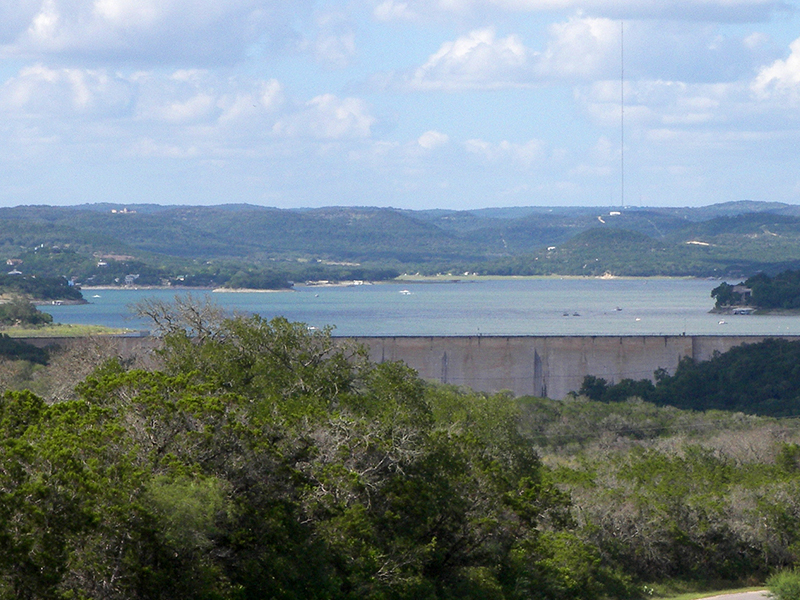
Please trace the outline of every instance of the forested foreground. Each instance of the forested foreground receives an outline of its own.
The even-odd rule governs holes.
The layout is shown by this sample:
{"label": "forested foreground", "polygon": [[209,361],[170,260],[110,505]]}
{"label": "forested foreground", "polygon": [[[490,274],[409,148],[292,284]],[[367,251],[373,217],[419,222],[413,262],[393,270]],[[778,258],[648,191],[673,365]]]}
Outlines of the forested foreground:
{"label": "forested foreground", "polygon": [[6,391],[0,407],[0,598],[366,598],[585,599],[642,597],[664,582],[759,582],[776,569],[794,564],[800,544],[800,439],[794,421],[721,412],[694,413],[633,400],[604,404],[581,397],[563,402],[493,396],[426,384],[402,364],[370,364],[357,348],[335,344],[328,333],[278,319],[269,322],[256,317],[225,318],[211,307],[140,305],[165,336],[156,355],[105,359],[115,352],[112,342],[88,343],[52,357],[49,367],[2,366],[7,388],[31,387],[38,392]]}

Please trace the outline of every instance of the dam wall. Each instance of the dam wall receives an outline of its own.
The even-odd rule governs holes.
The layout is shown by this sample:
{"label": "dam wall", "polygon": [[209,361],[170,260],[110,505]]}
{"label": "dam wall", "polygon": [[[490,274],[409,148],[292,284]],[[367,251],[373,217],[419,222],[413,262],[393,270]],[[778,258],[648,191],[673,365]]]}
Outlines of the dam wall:
{"label": "dam wall", "polygon": [[[492,393],[507,389],[517,396],[530,395],[560,399],[579,389],[585,376],[591,375],[602,378],[612,384],[624,379],[653,379],[654,372],[661,368],[673,375],[680,360],[686,356],[701,362],[737,346],[748,343],[756,343],[773,336],[670,336],[634,335],[630,336],[544,336],[362,337],[348,338],[367,347],[371,360],[376,362],[403,361],[418,372],[422,378]],[[785,339],[800,341],[800,336],[779,336]]]}
{"label": "dam wall", "polygon": [[[624,379],[653,379],[654,372],[662,368],[672,375],[684,356],[701,362],[739,345],[760,342],[771,337],[800,341],[800,336],[631,335],[627,336],[439,336],[343,337],[338,339],[359,343],[367,348],[370,359],[375,362],[403,361],[418,372],[424,379],[462,386],[489,393],[507,390],[518,396],[531,395],[560,399],[580,388],[585,376],[590,375],[602,378],[612,384]],[[113,353],[124,356],[151,350],[159,343],[156,337],[114,337]],[[79,342],[80,338],[25,338],[27,342],[40,346],[53,345],[68,346]]]}

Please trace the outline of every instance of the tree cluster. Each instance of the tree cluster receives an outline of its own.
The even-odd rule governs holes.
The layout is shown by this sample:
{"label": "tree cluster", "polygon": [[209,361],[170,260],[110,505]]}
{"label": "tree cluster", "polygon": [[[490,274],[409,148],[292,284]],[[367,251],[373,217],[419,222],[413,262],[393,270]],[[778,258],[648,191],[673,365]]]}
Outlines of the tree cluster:
{"label": "tree cluster", "polygon": [[662,370],[655,372],[655,384],[648,380],[637,381],[626,379],[612,385],[602,378],[587,375],[578,393],[597,401],[608,402],[623,401],[631,397],[637,397],[658,405],[667,405],[689,410],[728,410],[770,416],[800,416],[800,342],[777,339],[768,339],[755,344],[747,344],[734,348],[707,361],[697,362],[687,357],[681,360],[673,376]]}
{"label": "tree cluster", "polygon": [[752,289],[752,303],[756,306],[761,308],[800,309],[800,271],[786,270],[772,277],[761,273],[747,279],[744,285]]}
{"label": "tree cluster", "polygon": [[761,585],[768,574],[797,565],[800,558],[800,434],[797,421],[771,419],[724,411],[697,412],[657,406],[635,399],[612,403],[598,403],[581,396],[561,401],[531,398],[522,400],[521,431],[536,444],[555,482],[570,492],[581,540],[595,548],[602,560],[625,571],[632,578],[649,586],[716,590],[745,585]]}
{"label": "tree cluster", "polygon": [[0,275],[0,292],[20,295],[39,300],[82,300],[83,296],[78,288],[70,285],[64,277],[41,277],[21,275]]}
{"label": "tree cluster", "polygon": [[5,392],[0,405],[0,598],[212,598],[216,599],[309,598],[516,598],[591,599],[630,594],[628,580],[605,565],[596,551],[576,536],[568,496],[551,483],[530,442],[518,432],[518,413],[512,399],[429,387],[401,363],[371,364],[355,349],[335,343],[328,331],[310,332],[301,324],[250,317],[225,318],[211,306],[149,304],[138,307],[154,319],[163,339],[157,368],[128,370],[120,361],[110,361],[79,385],[73,397],[49,403],[27,391]]}
{"label": "tree cluster", "polygon": [[[761,309],[776,309],[793,310],[800,309],[800,270],[785,270],[771,277],[765,273],[759,273],[738,284],[751,290],[750,296],[746,303],[753,307]],[[745,303],[742,293],[735,290],[735,286],[724,282],[711,291],[711,296],[716,299],[716,308],[740,305]]]}
{"label": "tree cluster", "polygon": [[15,325],[30,326],[34,326],[50,324],[53,320],[52,315],[43,312],[39,310],[27,299],[21,296],[14,296],[8,301],[0,304],[0,326],[11,326]]}
{"label": "tree cluster", "polygon": [[48,363],[49,354],[46,349],[39,348],[29,343],[12,338],[5,334],[0,334],[0,358],[15,361],[24,361],[37,364],[44,365]]}

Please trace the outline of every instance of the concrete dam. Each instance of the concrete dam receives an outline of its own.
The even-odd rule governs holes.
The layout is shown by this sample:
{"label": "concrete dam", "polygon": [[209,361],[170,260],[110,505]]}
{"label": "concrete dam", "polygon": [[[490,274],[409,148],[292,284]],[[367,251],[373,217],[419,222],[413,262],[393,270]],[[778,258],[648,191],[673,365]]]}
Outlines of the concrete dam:
{"label": "concrete dam", "polygon": [[518,396],[530,395],[561,399],[571,392],[579,389],[586,375],[594,375],[614,384],[625,378],[636,380],[653,379],[654,372],[661,367],[672,375],[684,356],[701,362],[739,345],[758,342],[774,337],[798,341],[800,336],[747,336],[679,335],[669,336],[633,335],[629,336],[543,336],[361,337],[347,338],[366,346],[373,362],[403,361],[418,372],[424,379],[462,386],[491,393],[506,389]]}
{"label": "concrete dam", "polygon": [[[462,386],[489,393],[508,390],[517,396],[531,395],[562,399],[570,392],[579,390],[586,374],[600,377],[613,384],[623,379],[653,379],[654,371],[663,368],[672,375],[684,356],[701,362],[739,345],[757,343],[774,336],[800,342],[800,336],[641,335],[617,336],[527,336],[442,336],[342,337],[338,339],[356,342],[365,346],[372,362],[402,361],[418,372],[423,379]],[[158,341],[152,337],[116,337],[115,351],[123,356],[153,349]],[[65,346],[75,343],[79,338],[22,338],[39,347],[55,344]]]}

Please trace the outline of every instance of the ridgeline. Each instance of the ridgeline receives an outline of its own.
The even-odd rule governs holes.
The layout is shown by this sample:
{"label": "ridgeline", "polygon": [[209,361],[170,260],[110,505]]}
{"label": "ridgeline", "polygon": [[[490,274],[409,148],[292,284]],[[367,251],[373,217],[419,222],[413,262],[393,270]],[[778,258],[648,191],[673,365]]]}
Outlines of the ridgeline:
{"label": "ridgeline", "polygon": [[123,206],[100,204],[65,207],[33,206],[0,209],[0,249],[11,270],[38,277],[60,277],[85,285],[161,285],[277,289],[287,289],[295,282],[323,280],[343,281],[391,279],[403,273],[509,275],[574,275],[746,277],[762,272],[770,274],[800,266],[800,208],[792,205],[744,201],[697,208],[555,208],[538,207],[455,211],[414,211],[385,208],[341,207],[300,210],[284,210],[246,205],[224,205],[208,207],[143,205]]}

